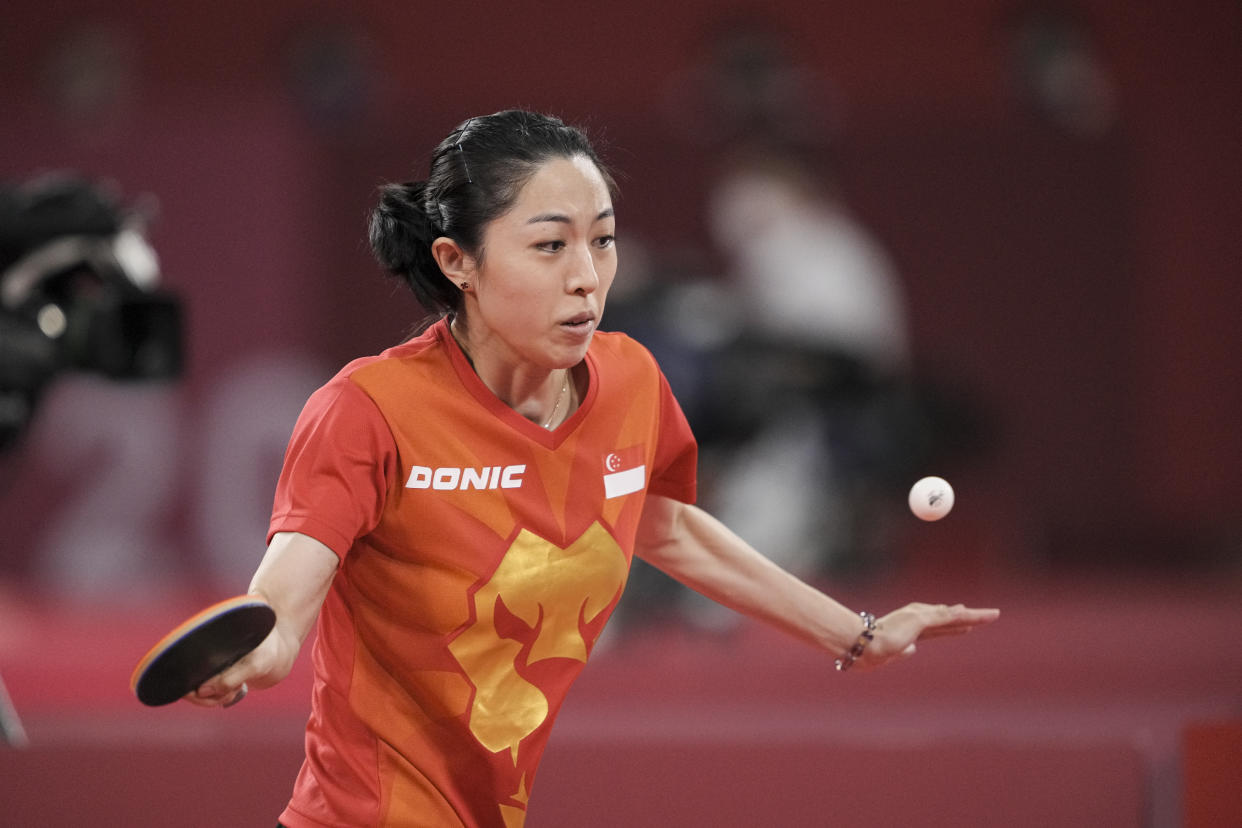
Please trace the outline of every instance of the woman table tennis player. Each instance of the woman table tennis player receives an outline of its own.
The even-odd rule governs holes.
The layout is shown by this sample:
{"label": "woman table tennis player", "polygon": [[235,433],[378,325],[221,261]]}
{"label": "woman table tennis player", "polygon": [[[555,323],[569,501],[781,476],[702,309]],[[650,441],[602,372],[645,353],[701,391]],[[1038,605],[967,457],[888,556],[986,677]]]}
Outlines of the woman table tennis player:
{"label": "woman table tennis player", "polygon": [[840,667],[873,667],[911,654],[920,638],[964,632],[998,617],[995,610],[912,604],[879,618],[849,609],[779,568],[694,504],[697,444],[652,355],[626,336],[597,330],[617,267],[613,180],[582,132],[548,116],[511,110],[467,120],[436,147],[427,181],[386,186],[372,218],[370,240],[381,265],[400,277],[438,318],[418,336],[379,355],[353,361],[309,399],[295,427],[277,488],[268,548],[249,590],[274,606],[278,625],[257,650],[186,698],[203,705],[222,705],[285,678],[315,622],[314,685],[303,766],[281,823],[289,828],[394,825],[520,826],[551,724],[620,596],[634,553],[729,608],[777,626],[823,650]]}

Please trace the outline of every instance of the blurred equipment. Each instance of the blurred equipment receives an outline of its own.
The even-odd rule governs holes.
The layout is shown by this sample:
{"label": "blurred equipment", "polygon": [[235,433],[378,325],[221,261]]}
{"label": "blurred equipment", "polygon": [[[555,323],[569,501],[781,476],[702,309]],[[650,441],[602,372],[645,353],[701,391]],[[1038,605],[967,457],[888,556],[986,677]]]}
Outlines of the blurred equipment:
{"label": "blurred equipment", "polygon": [[29,741],[16,710],[13,706],[2,678],[0,678],[0,736],[5,744],[15,748],[24,748],[28,746]]}
{"label": "blurred equipment", "polygon": [[1091,27],[1072,6],[1066,9],[1038,6],[1022,10],[1012,22],[1012,60],[1019,89],[1037,112],[1053,126],[1069,135],[1086,139],[1102,137],[1115,128],[1119,118],[1119,95],[1115,78]]}
{"label": "blurred equipment", "polygon": [[93,372],[117,380],[171,379],[180,375],[182,364],[182,312],[177,298],[156,288],[160,276],[157,257],[144,236],[146,217],[141,210],[124,208],[106,187],[71,174],[45,175],[17,185],[0,184],[0,453],[15,444],[31,421],[41,394],[59,373],[73,371]]}

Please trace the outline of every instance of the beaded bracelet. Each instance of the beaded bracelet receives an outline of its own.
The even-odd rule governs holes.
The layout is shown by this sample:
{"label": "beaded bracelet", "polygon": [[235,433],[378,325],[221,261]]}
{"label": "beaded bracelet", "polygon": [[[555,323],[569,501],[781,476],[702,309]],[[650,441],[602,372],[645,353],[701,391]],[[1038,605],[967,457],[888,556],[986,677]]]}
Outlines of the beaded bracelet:
{"label": "beaded bracelet", "polygon": [[863,611],[858,613],[864,623],[864,628],[853,646],[844,656],[835,660],[835,666],[838,671],[847,671],[863,653],[868,643],[873,639],[876,626],[876,620],[874,615],[868,612]]}

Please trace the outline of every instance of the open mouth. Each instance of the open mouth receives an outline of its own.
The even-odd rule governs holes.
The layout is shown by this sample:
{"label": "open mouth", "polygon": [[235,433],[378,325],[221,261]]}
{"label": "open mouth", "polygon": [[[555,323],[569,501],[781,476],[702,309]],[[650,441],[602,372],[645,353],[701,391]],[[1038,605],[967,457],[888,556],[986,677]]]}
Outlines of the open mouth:
{"label": "open mouth", "polygon": [[584,313],[573,317],[560,324],[571,329],[580,330],[588,327],[593,324],[595,317],[589,313]]}

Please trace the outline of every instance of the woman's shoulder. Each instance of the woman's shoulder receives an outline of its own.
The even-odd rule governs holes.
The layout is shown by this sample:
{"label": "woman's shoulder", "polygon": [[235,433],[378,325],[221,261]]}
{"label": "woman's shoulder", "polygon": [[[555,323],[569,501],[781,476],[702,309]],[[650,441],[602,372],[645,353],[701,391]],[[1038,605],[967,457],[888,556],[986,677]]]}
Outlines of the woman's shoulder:
{"label": "woman's shoulder", "polygon": [[[653,354],[642,344],[625,333],[600,331],[595,334],[588,354],[594,370],[601,379],[603,386],[615,389],[631,389],[659,382],[662,372]],[[621,393],[632,393],[628,390]]]}
{"label": "woman's shoulder", "polygon": [[396,345],[387,348],[378,353],[355,358],[343,366],[334,377],[332,382],[348,381],[368,372],[382,371],[386,365],[405,362],[440,352],[442,341],[436,330],[439,323]]}
{"label": "woman's shoulder", "polygon": [[590,352],[597,358],[639,362],[655,364],[654,358],[650,351],[642,344],[625,333],[617,331],[596,331],[593,337]]}

